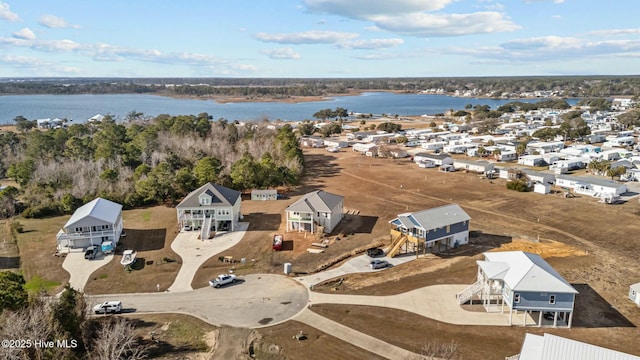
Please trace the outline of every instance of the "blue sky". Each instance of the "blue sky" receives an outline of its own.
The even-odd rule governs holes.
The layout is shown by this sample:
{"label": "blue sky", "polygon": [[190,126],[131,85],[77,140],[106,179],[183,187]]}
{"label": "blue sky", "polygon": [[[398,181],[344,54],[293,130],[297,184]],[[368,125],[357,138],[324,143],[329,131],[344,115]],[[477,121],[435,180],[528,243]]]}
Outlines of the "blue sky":
{"label": "blue sky", "polygon": [[505,0],[501,2],[490,0],[190,0],[183,1],[117,0],[104,1],[87,0],[0,0],[0,77],[50,76],[113,77],[400,77],[640,74],[640,23],[637,19],[638,0]]}

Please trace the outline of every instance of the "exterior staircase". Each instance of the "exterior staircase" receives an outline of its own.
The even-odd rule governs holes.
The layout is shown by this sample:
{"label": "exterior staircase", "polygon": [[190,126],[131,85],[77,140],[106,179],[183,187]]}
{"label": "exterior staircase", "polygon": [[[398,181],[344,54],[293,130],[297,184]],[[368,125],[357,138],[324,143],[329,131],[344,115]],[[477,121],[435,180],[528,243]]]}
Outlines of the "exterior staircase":
{"label": "exterior staircase", "polygon": [[209,217],[205,217],[202,226],[200,236],[201,240],[204,240],[209,239],[211,232],[211,226],[212,218],[210,215]]}
{"label": "exterior staircase", "polygon": [[393,240],[390,246],[390,250],[387,252],[387,256],[391,258],[397,255],[397,254],[402,246],[403,245],[405,244],[408,239],[406,235],[405,234],[401,234],[394,240]]}
{"label": "exterior staircase", "polygon": [[480,280],[465,289],[461,292],[455,295],[459,304],[463,304],[470,300],[477,294],[483,290],[484,286],[483,282]]}

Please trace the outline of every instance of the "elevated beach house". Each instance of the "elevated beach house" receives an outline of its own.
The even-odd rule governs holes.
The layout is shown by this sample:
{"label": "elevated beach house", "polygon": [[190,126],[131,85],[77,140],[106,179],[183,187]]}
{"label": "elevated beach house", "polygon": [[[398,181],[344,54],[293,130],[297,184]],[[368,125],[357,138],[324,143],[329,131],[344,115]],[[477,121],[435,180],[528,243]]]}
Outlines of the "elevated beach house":
{"label": "elevated beach house", "polygon": [[210,231],[234,231],[241,217],[241,192],[213,183],[207,183],[189,194],[176,206],[178,223],[181,229],[188,228],[201,230],[201,239],[209,238]]}
{"label": "elevated beach house", "polygon": [[102,198],[97,198],[92,201],[78,208],[56,236],[58,249],[65,248],[85,248],[92,245],[99,245],[106,241],[112,241],[117,244],[123,231],[122,212],[122,205],[116,203]]}
{"label": "elevated beach house", "polygon": [[308,231],[312,233],[318,231],[317,227],[320,225],[325,233],[330,233],[336,227],[343,217],[343,209],[344,197],[342,196],[326,192],[321,190],[317,190],[306,194],[285,209],[286,225],[287,231],[295,230],[300,231]]}
{"label": "elevated beach house", "polygon": [[456,203],[410,213],[399,214],[396,218],[390,221],[392,242],[387,254],[390,258],[396,255],[404,248],[405,253],[415,251],[417,255],[421,250],[425,252],[436,252],[468,243],[470,216]]}
{"label": "elevated beach house", "polygon": [[[483,254],[486,259],[476,261],[478,266],[477,281],[472,285],[457,295],[458,303],[463,304],[476,298],[480,300],[487,311],[499,311],[503,313],[506,308],[509,312],[509,324],[513,324],[514,313],[522,315],[522,326],[531,325],[561,327],[571,328],[574,309],[575,297],[578,292],[539,255],[520,251],[507,251],[505,252],[487,252]],[[533,323],[528,323],[529,316],[533,319]]]}

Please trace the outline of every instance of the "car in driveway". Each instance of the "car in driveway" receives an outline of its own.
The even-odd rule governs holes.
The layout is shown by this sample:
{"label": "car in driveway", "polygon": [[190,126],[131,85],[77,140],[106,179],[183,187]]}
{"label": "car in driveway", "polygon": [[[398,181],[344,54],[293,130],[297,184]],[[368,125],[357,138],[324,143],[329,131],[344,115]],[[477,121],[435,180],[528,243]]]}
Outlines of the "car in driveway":
{"label": "car in driveway", "polygon": [[390,264],[389,262],[385,260],[375,259],[370,262],[370,267],[373,269],[381,269],[386,268],[390,266]]}
{"label": "car in driveway", "polygon": [[234,283],[236,283],[238,280],[235,274],[220,274],[214,279],[209,281],[209,285],[215,288],[219,288],[222,286]]}
{"label": "car in driveway", "polygon": [[367,249],[367,255],[372,258],[378,257],[384,255],[384,251],[382,249],[375,247],[373,248],[371,248]]}
{"label": "car in driveway", "polygon": [[105,301],[105,302],[97,305],[92,308],[95,314],[121,313],[122,309],[122,303],[119,301]]}
{"label": "car in driveway", "polygon": [[96,255],[97,255],[98,249],[96,246],[89,246],[85,251],[84,258],[88,260],[92,260],[95,259]]}

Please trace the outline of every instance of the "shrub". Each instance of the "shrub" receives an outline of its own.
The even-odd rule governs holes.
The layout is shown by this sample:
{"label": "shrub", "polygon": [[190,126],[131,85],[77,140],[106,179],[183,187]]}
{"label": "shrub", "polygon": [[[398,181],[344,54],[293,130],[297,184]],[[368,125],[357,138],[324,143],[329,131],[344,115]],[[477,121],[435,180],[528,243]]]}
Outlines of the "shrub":
{"label": "shrub", "polygon": [[528,192],[531,190],[526,180],[521,179],[519,180],[508,181],[506,185],[507,189],[514,190],[520,192]]}

